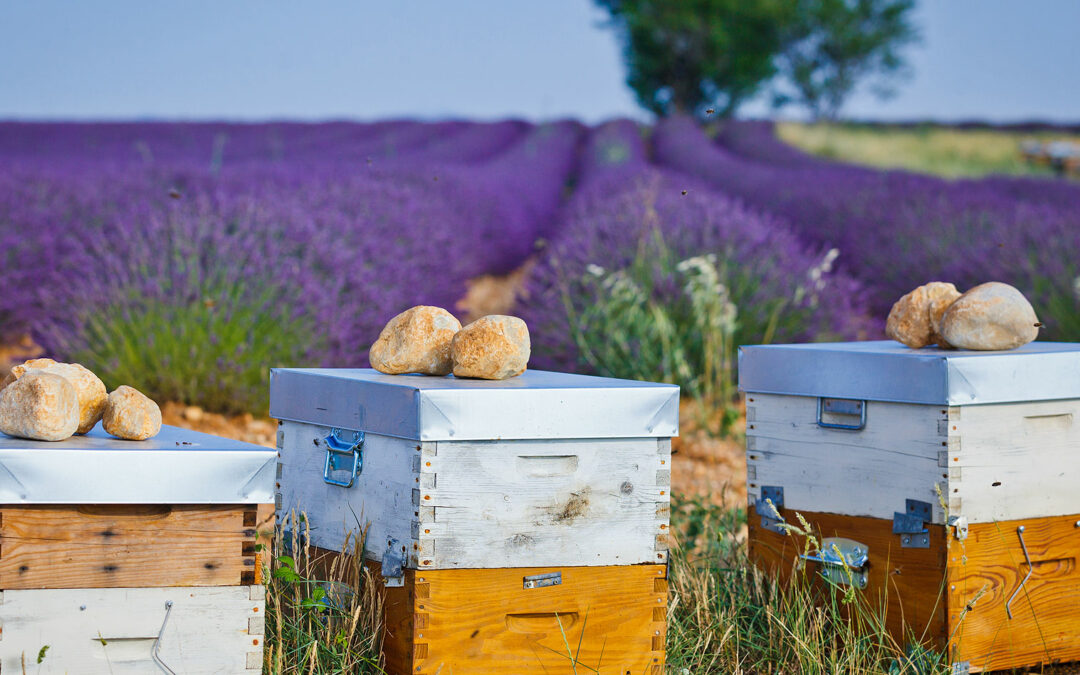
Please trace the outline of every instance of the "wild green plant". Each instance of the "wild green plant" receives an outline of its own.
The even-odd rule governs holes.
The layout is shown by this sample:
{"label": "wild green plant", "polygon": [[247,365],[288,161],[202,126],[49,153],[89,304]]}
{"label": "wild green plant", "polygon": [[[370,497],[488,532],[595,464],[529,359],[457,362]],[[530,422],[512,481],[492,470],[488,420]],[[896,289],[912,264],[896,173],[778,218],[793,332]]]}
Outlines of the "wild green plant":
{"label": "wild green plant", "polygon": [[306,519],[293,517],[292,522],[301,523],[303,530],[294,529],[286,534],[278,527],[274,543],[275,553],[266,575],[266,634],[263,672],[267,675],[312,675],[326,673],[346,673],[358,675],[385,675],[380,654],[382,643],[382,599],[370,571],[363,563],[363,537],[347,538],[338,556],[310,547]]}
{"label": "wild green plant", "polygon": [[[892,638],[885,628],[885,609],[870,602],[850,585],[813,582],[817,573],[807,568],[793,570],[787,585],[756,568],[748,558],[741,534],[741,514],[733,518],[717,506],[713,513],[680,499],[673,504],[673,516],[688,511],[695,515],[689,522],[672,519],[679,544],[673,548],[670,568],[667,649],[668,673],[703,675],[738,675],[756,673],[801,673],[812,674],[875,673],[894,675],[944,675],[951,671],[943,654],[922,646],[906,647]],[[813,552],[821,541],[803,519],[791,532],[808,534],[804,549]],[[912,635],[911,645],[918,645],[918,636]],[[704,530],[699,527],[702,522],[711,524]]]}
{"label": "wild green plant", "polygon": [[836,256],[831,251],[819,266],[811,270],[805,283],[796,286],[791,298],[777,298],[764,325],[742,326],[731,283],[742,289],[753,272],[744,270],[721,251],[681,258],[666,244],[659,228],[648,228],[640,239],[635,255],[625,267],[610,270],[594,263],[587,266],[582,278],[563,285],[561,299],[570,321],[570,329],[579,357],[590,370],[606,376],[677,383],[686,394],[703,402],[702,410],[721,410],[718,428],[710,428],[714,433],[727,434],[737,418],[735,378],[736,354],[738,343],[770,342],[784,316],[806,303],[807,295],[818,293],[822,272],[827,272]]}
{"label": "wild green plant", "polygon": [[319,345],[320,336],[292,322],[288,309],[278,302],[276,291],[237,284],[222,278],[190,279],[191,292],[163,298],[145,298],[135,289],[86,315],[82,332],[69,358],[94,370],[111,390],[122,383],[134,386],[157,401],[179,401],[226,413],[266,412],[270,364],[305,364],[313,346]]}

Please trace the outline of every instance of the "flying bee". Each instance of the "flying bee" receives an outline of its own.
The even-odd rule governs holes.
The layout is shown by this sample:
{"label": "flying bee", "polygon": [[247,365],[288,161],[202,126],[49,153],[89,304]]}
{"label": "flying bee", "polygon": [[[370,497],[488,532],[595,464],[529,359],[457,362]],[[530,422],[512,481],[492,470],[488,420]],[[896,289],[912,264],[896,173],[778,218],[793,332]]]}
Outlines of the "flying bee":
{"label": "flying bee", "polygon": [[681,194],[684,195],[684,196],[688,194],[688,192],[687,190],[683,190],[682,189]]}
{"label": "flying bee", "polygon": [[706,114],[711,115],[715,113],[715,109],[714,108],[710,108],[706,110]]}
{"label": "flying bee", "polygon": [[168,195],[173,199],[179,199],[181,196],[181,194],[177,189],[173,188],[169,190]]}

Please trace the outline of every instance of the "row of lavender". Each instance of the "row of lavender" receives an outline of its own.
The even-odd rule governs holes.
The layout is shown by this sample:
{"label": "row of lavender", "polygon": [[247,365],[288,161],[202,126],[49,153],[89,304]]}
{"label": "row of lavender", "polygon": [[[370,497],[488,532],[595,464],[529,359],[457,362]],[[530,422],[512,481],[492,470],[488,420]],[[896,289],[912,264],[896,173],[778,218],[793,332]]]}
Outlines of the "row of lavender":
{"label": "row of lavender", "polygon": [[779,143],[765,124],[728,124],[714,141],[690,120],[669,119],[650,129],[624,120],[588,130],[571,121],[552,124],[388,121],[371,124],[0,124],[0,333],[29,330],[50,352],[91,363],[115,380],[138,382],[158,395],[225,409],[258,409],[268,363],[359,365],[386,318],[414,303],[454,307],[471,276],[504,272],[535,259],[521,313],[533,328],[536,366],[670,379],[699,386],[698,374],[718,371],[709,354],[742,342],[875,337],[890,303],[908,288],[931,278],[952,279],[962,286],[993,278],[1012,282],[1033,296],[1054,336],[1080,337],[1075,294],[1080,188],[1044,181],[1013,179],[950,182],[898,172],[880,172],[818,160]]}
{"label": "row of lavender", "polygon": [[137,382],[160,397],[186,400],[225,410],[258,409],[265,393],[266,363],[360,365],[386,318],[415,303],[454,307],[471,276],[514,269],[533,251],[534,242],[549,234],[574,169],[584,128],[573,122],[536,125],[510,121],[491,124],[406,122],[314,125],[65,125],[3,124],[0,133],[0,334],[30,331],[49,353],[88,363],[110,380]]}
{"label": "row of lavender", "polygon": [[696,177],[739,196],[749,204],[784,218],[805,241],[840,249],[840,266],[868,284],[872,310],[881,317],[897,297],[917,285],[932,279],[952,281],[962,289],[991,279],[1012,283],[1030,296],[1046,325],[1043,338],[1080,340],[1080,187],[1074,183],[1041,179],[1004,177],[949,181],[901,171],[879,171],[837,163],[804,154],[778,141],[768,123],[733,123],[724,127],[713,144],[693,122],[673,118],[658,125],[654,140],[655,158],[661,165]]}

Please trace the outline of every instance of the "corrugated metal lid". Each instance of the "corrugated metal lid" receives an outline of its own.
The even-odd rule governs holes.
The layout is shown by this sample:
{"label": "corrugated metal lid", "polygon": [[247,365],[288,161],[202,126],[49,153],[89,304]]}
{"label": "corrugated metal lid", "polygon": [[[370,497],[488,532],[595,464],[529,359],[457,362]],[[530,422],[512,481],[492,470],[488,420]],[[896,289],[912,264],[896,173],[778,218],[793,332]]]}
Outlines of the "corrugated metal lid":
{"label": "corrugated metal lid", "polygon": [[120,440],[105,433],[100,424],[87,434],[58,442],[37,441],[11,437],[0,433],[0,504],[245,504],[273,502],[277,453],[273,449],[164,425],[157,437],[144,441]]}
{"label": "corrugated metal lid", "polygon": [[678,435],[678,386],[533,370],[506,380],[492,381],[416,375],[384,375],[372,369],[278,369],[271,370],[270,415],[277,418],[424,441],[522,439],[668,437]]}
{"label": "corrugated metal lid", "polygon": [[1080,343],[1034,342],[1012,351],[989,351],[944,350],[934,347],[914,350],[894,341],[855,342],[744,346],[739,350],[739,388],[747,392],[815,396],[944,405],[961,405],[1080,398]]}

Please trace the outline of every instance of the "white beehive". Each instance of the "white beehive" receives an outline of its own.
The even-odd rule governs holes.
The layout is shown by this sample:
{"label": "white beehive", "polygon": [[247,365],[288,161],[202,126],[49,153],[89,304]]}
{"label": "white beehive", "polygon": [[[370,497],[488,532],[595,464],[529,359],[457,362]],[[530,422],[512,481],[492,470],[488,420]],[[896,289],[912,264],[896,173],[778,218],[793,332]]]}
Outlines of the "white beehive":
{"label": "white beehive", "polygon": [[261,672],[263,653],[263,546],[272,539],[275,454],[274,450],[164,425],[152,440],[128,441],[110,437],[99,425],[87,434],[54,443],[0,436],[0,673],[123,673],[248,674]]}
{"label": "white beehive", "polygon": [[383,562],[383,576],[396,577],[403,566],[421,569],[610,565],[666,562],[670,475],[670,438],[677,434],[678,387],[538,371],[503,381],[460,380],[452,377],[390,376],[370,370],[274,369],[271,378],[271,416],[283,421],[279,434],[279,518],[303,511],[315,546],[339,551],[346,534],[369,524],[366,556]]}

